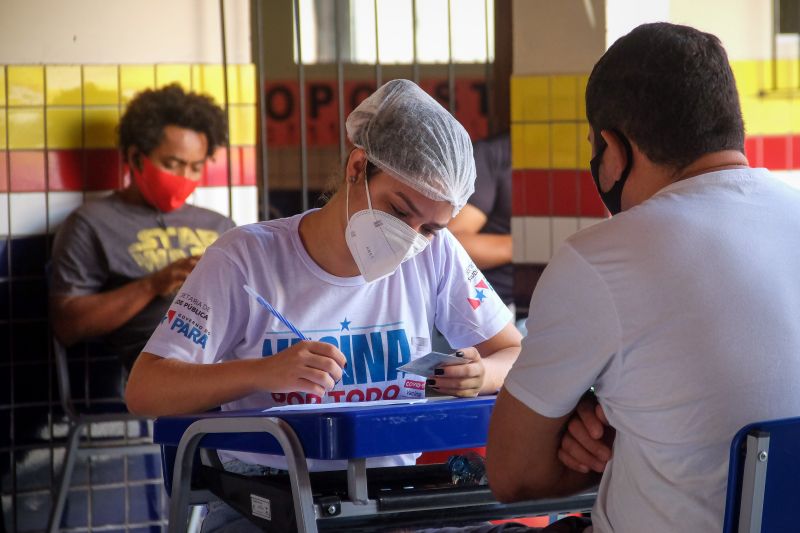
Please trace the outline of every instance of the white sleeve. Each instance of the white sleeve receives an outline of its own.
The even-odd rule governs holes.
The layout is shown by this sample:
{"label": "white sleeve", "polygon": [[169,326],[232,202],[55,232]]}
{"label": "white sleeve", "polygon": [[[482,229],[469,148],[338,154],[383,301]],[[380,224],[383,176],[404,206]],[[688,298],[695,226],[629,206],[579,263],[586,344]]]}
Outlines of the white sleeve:
{"label": "white sleeve", "polygon": [[249,307],[241,304],[245,300],[242,286],[246,281],[239,267],[219,247],[213,246],[208,248],[184,283],[143,350],[162,357],[195,363],[212,363],[225,359],[243,339],[249,317]]}
{"label": "white sleeve", "polygon": [[435,325],[452,347],[466,347],[473,346],[493,337],[513,319],[512,314],[473,262],[464,248],[447,230],[443,230],[440,236],[444,239],[442,250],[442,273],[437,292]]}
{"label": "white sleeve", "polygon": [[553,257],[539,280],[532,296],[527,323],[528,334],[523,340],[521,353],[505,380],[505,387],[514,397],[539,414],[553,418],[565,415],[573,409],[581,397],[597,380],[621,345],[621,329],[614,303],[606,285],[591,266],[568,244],[563,244]]}

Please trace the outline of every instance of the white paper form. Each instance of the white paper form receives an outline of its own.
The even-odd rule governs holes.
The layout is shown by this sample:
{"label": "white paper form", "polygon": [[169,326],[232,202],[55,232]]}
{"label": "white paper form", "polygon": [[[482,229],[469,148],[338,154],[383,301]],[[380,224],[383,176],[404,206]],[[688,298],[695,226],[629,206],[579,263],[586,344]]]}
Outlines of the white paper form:
{"label": "white paper form", "polygon": [[460,365],[470,362],[467,359],[453,355],[436,352],[431,352],[423,356],[397,368],[397,370],[420,376],[433,376],[435,368],[442,366]]}
{"label": "white paper form", "polygon": [[421,399],[404,399],[382,400],[377,400],[358,402],[346,402],[313,404],[299,404],[273,407],[263,410],[264,413],[275,412],[318,410],[325,410],[341,408],[355,408],[403,404],[425,403],[427,399],[423,398]]}

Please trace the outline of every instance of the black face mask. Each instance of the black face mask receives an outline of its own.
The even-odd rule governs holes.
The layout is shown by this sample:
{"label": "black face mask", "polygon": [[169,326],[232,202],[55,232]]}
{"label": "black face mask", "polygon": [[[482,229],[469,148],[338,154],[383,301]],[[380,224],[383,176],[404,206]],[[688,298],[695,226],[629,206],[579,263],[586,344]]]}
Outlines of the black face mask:
{"label": "black face mask", "polygon": [[627,162],[620,177],[608,191],[603,192],[600,185],[599,168],[604,153],[607,147],[607,144],[601,135],[594,129],[594,136],[596,148],[595,153],[597,154],[590,160],[590,167],[592,176],[601,199],[609,211],[613,215],[618,214],[621,210],[621,198],[623,189],[631,169],[633,161],[632,152],[632,147],[626,137],[616,130],[611,130],[620,140],[626,149]]}

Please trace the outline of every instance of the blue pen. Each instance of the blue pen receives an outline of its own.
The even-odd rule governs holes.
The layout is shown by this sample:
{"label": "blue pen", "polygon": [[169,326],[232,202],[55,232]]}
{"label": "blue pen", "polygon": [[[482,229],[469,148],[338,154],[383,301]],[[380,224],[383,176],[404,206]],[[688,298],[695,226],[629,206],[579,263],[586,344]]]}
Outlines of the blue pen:
{"label": "blue pen", "polygon": [[[245,291],[257,300],[257,302],[269,311],[281,322],[287,327],[299,338],[303,340],[311,340],[304,335],[287,319],[251,287],[245,284],[243,287]],[[342,369],[343,375],[350,377],[349,376],[344,369]]]}

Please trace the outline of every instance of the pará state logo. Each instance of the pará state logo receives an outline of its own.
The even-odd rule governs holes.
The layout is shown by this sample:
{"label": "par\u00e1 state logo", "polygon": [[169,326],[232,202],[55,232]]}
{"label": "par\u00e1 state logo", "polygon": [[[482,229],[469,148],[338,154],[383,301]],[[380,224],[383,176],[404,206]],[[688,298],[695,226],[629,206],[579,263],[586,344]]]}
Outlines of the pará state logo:
{"label": "par\u00e1 state logo", "polygon": [[162,319],[160,324],[168,323],[170,331],[182,334],[186,338],[205,349],[210,332],[201,327],[190,318],[171,309],[170,309]]}
{"label": "par\u00e1 state logo", "polygon": [[467,297],[467,300],[473,310],[477,310],[487,296],[485,292],[493,290],[489,284],[483,279],[481,279],[475,284],[474,289],[475,294],[471,297]]}

